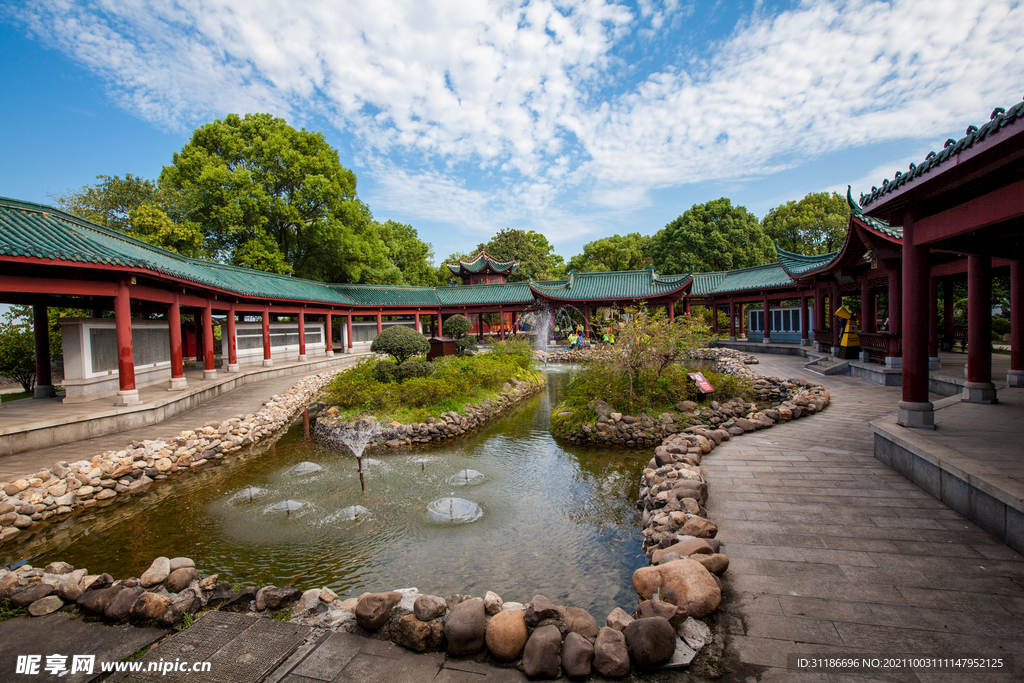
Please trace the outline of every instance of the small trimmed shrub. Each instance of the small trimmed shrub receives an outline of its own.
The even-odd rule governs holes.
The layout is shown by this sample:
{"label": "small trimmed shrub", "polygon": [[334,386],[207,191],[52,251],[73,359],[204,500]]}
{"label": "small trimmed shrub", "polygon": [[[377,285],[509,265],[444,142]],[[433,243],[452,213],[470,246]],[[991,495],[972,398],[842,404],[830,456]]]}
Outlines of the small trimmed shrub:
{"label": "small trimmed shrub", "polygon": [[395,363],[391,361],[379,361],[375,366],[373,370],[373,376],[376,381],[383,383],[394,383],[399,381],[399,366]]}
{"label": "small trimmed shrub", "polygon": [[458,356],[473,356],[477,348],[477,340],[475,336],[471,335],[466,335],[456,341],[456,351]]}
{"label": "small trimmed shrub", "polygon": [[428,362],[416,360],[407,360],[398,367],[398,382],[404,382],[410,379],[430,377],[433,373],[433,366]]}
{"label": "small trimmed shrub", "polygon": [[455,314],[443,322],[442,330],[445,336],[458,340],[468,333],[472,328],[471,322],[464,316]]}
{"label": "small trimmed shrub", "polygon": [[399,366],[410,358],[426,354],[430,347],[427,339],[421,334],[412,328],[401,325],[394,325],[382,331],[374,340],[371,345],[371,352],[390,355]]}

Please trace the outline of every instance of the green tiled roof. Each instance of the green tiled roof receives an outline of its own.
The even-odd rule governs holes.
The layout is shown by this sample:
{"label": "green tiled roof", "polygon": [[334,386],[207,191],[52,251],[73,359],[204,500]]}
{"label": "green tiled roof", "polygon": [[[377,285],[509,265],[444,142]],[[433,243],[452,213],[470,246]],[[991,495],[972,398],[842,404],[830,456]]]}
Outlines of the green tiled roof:
{"label": "green tiled roof", "polygon": [[434,287],[420,287],[385,285],[347,284],[331,284],[327,286],[341,296],[352,305],[371,306],[386,306],[435,307],[439,304]]}
{"label": "green tiled roof", "polygon": [[861,206],[868,206],[896,189],[934,169],[956,155],[1004,127],[1024,118],[1024,102],[1019,102],[1008,110],[1001,108],[994,109],[990,116],[990,121],[979,127],[973,125],[968,127],[964,136],[959,140],[947,139],[941,152],[931,151],[920,165],[911,163],[907,173],[897,172],[893,180],[885,179],[881,188],[873,187],[870,193],[860,195]]}
{"label": "green tiled roof", "polygon": [[902,240],[902,226],[890,226],[887,221],[873,217],[864,215],[861,206],[853,200],[851,187],[848,184],[847,200],[850,207],[852,216],[868,228],[894,239],[898,240]]}
{"label": "green tiled roof", "polygon": [[[793,281],[780,263],[756,266],[736,270],[710,274],[717,277],[717,281],[709,294],[723,294],[744,291],[778,288],[792,285]],[[695,284],[699,274],[694,274]]]}
{"label": "green tiled roof", "polygon": [[584,301],[607,300],[647,300],[671,294],[683,288],[689,281],[691,275],[666,275],[660,276],[654,273],[653,268],[640,271],[627,271],[592,273],[571,273],[569,279],[565,280],[530,283],[530,289],[539,296],[560,300]]}
{"label": "green tiled roof", "polygon": [[478,254],[469,261],[461,260],[457,263],[451,264],[446,264],[449,269],[453,274],[460,275],[468,273],[478,273],[489,267],[494,273],[502,273],[509,275],[513,273],[518,269],[519,261],[512,259],[505,261],[498,260],[490,256],[485,250],[481,250]]}
{"label": "green tiled roof", "polygon": [[525,282],[507,283],[472,285],[460,285],[436,288],[437,299],[440,304],[446,306],[463,306],[483,304],[514,304],[531,303],[535,300],[526,281]]}
{"label": "green tiled roof", "polygon": [[827,266],[839,256],[840,250],[819,255],[807,256],[786,251],[780,248],[776,242],[775,246],[777,253],[778,261],[787,274],[793,278],[798,278],[807,273]]}

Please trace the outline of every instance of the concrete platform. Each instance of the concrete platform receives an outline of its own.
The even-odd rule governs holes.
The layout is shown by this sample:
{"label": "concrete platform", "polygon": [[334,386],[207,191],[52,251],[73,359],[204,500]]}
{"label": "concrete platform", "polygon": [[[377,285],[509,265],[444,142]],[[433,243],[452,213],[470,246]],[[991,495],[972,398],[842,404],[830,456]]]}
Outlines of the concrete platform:
{"label": "concrete platform", "polygon": [[73,443],[104,435],[123,432],[147,425],[158,424],[173,416],[192,409],[246,385],[282,377],[314,374],[328,369],[352,364],[366,354],[344,354],[329,358],[323,357],[303,362],[276,362],[271,369],[257,366],[235,373],[219,372],[217,379],[202,380],[202,369],[185,372],[189,387],[183,391],[168,391],[163,384],[139,389],[142,405],[115,408],[110,397],[77,404],[63,404],[60,397],[45,399],[26,399],[5,404],[0,410],[0,457]]}
{"label": "concrete platform", "polygon": [[994,405],[965,403],[957,395],[935,402],[935,430],[908,429],[897,425],[895,415],[872,421],[875,457],[959,513],[1019,552],[1024,552],[1024,415],[1024,389],[1003,387],[999,388],[999,403]]}

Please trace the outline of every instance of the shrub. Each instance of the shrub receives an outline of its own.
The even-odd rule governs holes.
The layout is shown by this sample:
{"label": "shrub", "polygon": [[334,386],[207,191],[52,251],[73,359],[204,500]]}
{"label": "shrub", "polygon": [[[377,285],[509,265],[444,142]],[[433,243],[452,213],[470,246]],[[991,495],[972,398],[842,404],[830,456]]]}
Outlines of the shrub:
{"label": "shrub", "polygon": [[0,327],[0,375],[19,382],[26,392],[32,392],[36,379],[36,373],[34,335],[30,327],[9,323],[3,323]]}
{"label": "shrub", "polygon": [[413,377],[402,385],[400,397],[403,405],[418,407],[424,407],[455,397],[451,386],[442,380],[428,377]]}
{"label": "shrub", "polygon": [[393,361],[379,361],[375,366],[373,372],[373,376],[376,381],[382,383],[394,383],[399,381],[399,366]]}
{"label": "shrub", "polygon": [[460,337],[456,342],[457,355],[462,356],[472,356],[477,349],[477,340],[475,336],[471,335]]}
{"label": "shrub", "polygon": [[371,352],[390,355],[400,365],[411,357],[426,354],[430,347],[426,338],[414,329],[401,325],[394,325],[382,331],[373,341],[371,345]]}
{"label": "shrub", "polygon": [[472,324],[466,317],[456,314],[444,321],[442,328],[444,335],[457,340],[460,339],[472,329]]}
{"label": "shrub", "polygon": [[431,364],[427,362],[418,360],[407,360],[398,367],[398,381],[401,382],[414,378],[424,378],[433,375],[433,368]]}

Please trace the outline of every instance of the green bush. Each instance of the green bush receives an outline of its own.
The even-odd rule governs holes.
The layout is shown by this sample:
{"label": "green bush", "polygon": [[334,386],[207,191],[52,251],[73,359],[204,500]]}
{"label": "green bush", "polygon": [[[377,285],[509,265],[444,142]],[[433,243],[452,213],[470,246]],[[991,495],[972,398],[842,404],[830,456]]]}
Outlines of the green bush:
{"label": "green bush", "polygon": [[399,366],[395,363],[391,361],[379,361],[375,366],[373,372],[373,376],[375,380],[381,383],[394,383],[399,381]]}
{"label": "green bush", "polygon": [[454,398],[453,387],[440,379],[427,377],[414,377],[405,382],[402,386],[400,399],[402,404],[419,408],[429,406],[449,399]]}
{"label": "green bush", "polygon": [[430,347],[427,339],[421,334],[412,328],[401,325],[394,325],[382,331],[373,341],[371,345],[371,352],[390,355],[400,365],[410,358],[426,354]]}
{"label": "green bush", "polygon": [[401,383],[414,378],[424,378],[433,375],[433,366],[428,362],[417,360],[407,360],[398,367],[398,379]]}
{"label": "green bush", "polygon": [[472,328],[471,322],[464,316],[455,314],[443,322],[442,329],[445,336],[458,340],[468,333]]}
{"label": "green bush", "polygon": [[31,392],[34,388],[36,380],[36,373],[34,335],[31,329],[26,325],[19,325],[10,322],[0,325],[0,375],[19,382],[26,392]]}
{"label": "green bush", "polygon": [[472,335],[468,335],[460,338],[456,341],[456,345],[457,355],[462,356],[473,356],[478,346],[476,337]]}

